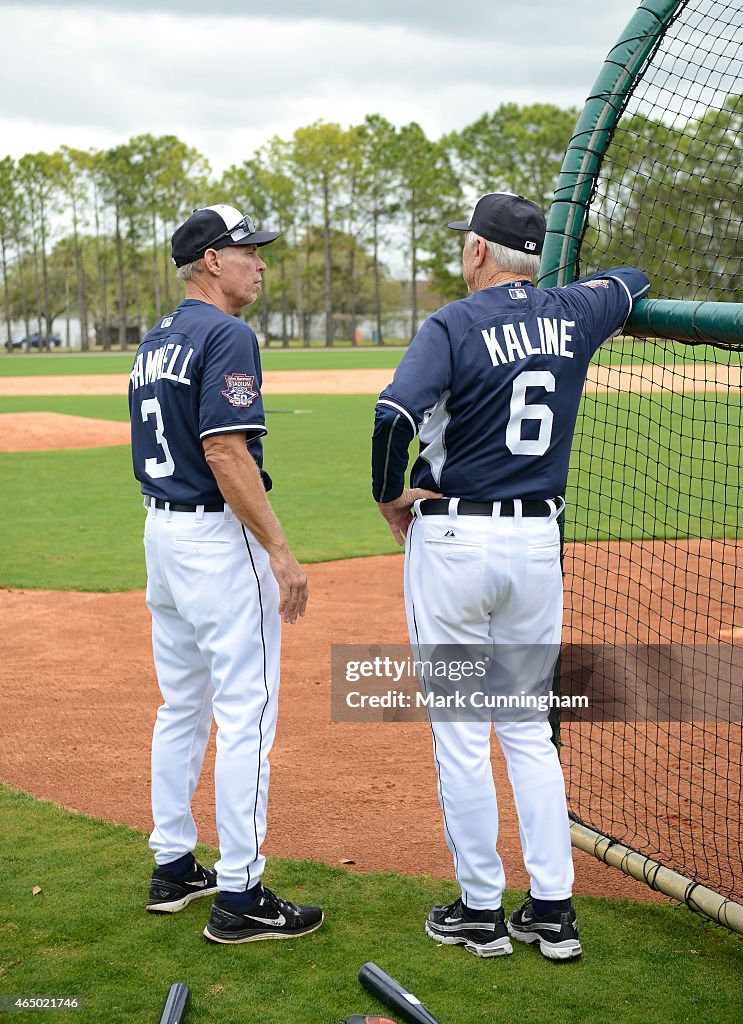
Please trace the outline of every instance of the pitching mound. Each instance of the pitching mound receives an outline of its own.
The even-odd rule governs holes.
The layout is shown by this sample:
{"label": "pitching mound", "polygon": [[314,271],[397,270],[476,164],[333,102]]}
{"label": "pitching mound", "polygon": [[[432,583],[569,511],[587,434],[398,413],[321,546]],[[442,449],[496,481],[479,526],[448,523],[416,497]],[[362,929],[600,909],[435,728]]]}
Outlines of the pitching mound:
{"label": "pitching mound", "polygon": [[130,444],[129,423],[118,422],[45,412],[0,413],[0,452],[13,452],[88,448]]}

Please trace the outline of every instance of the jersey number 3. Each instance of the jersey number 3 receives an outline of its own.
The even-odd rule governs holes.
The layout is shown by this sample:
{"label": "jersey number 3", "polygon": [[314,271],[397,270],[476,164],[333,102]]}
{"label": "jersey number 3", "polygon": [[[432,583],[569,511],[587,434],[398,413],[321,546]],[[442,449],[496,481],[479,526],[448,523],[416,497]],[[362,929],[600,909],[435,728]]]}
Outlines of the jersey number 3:
{"label": "jersey number 3", "polygon": [[168,477],[174,473],[175,465],[169,446],[164,434],[164,426],[160,404],[158,398],[150,398],[142,401],[141,406],[141,413],[142,421],[146,422],[150,417],[155,417],[155,440],[164,453],[164,460],[160,461],[156,458],[146,458],[144,469],[146,474],[152,479]]}
{"label": "jersey number 3", "polygon": [[[513,455],[542,456],[550,446],[553,423],[553,412],[546,404],[526,403],[526,393],[528,388],[541,388],[548,392],[554,392],[556,383],[554,375],[548,371],[524,371],[514,379],[510,407],[510,416],[506,430],[506,445]],[[522,438],[522,425],[526,421],[537,421],[539,425],[537,437],[526,439]]]}

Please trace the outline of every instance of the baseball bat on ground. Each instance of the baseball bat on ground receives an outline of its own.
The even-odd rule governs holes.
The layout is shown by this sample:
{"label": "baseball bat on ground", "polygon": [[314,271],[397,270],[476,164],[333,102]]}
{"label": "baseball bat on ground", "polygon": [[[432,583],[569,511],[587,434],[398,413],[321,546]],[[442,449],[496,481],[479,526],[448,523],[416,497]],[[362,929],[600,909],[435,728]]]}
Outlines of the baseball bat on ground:
{"label": "baseball bat on ground", "polygon": [[160,1020],[160,1024],[181,1024],[189,1003],[191,994],[190,988],[186,984],[180,983],[176,983],[170,986]]}
{"label": "baseball bat on ground", "polygon": [[341,1024],[396,1024],[398,1023],[390,1018],[380,1016],[353,1014],[344,1020]]}
{"label": "baseball bat on ground", "polygon": [[402,986],[399,982],[384,971],[375,962],[367,962],[360,969],[358,977],[362,985],[382,1002],[412,1024],[440,1024],[436,1017],[422,1004],[418,998]]}

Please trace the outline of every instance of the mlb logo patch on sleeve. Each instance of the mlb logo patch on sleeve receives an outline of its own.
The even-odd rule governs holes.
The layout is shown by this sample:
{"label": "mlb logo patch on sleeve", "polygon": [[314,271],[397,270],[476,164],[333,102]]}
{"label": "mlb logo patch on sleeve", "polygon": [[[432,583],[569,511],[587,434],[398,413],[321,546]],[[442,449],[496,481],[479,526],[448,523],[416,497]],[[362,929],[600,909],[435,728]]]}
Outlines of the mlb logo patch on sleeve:
{"label": "mlb logo patch on sleeve", "polygon": [[174,318],[171,314],[171,316],[166,316],[162,321],[160,325],[160,329],[166,329],[170,327],[173,322]]}
{"label": "mlb logo patch on sleeve", "polygon": [[242,373],[225,374],[225,381],[228,388],[221,393],[228,400],[230,404],[236,407],[246,407],[252,404],[258,393],[253,387],[255,378],[253,375],[249,375]]}
{"label": "mlb logo patch on sleeve", "polygon": [[521,288],[510,288],[509,291],[510,297],[514,299],[527,299],[527,293],[525,289]]}

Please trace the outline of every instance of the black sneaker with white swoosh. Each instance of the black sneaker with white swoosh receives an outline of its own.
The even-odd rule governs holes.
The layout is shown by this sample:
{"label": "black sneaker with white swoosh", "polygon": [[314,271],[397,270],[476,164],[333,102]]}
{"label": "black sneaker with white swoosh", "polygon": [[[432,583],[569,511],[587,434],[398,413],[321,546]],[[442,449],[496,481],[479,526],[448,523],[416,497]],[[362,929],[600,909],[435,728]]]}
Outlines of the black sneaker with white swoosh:
{"label": "black sneaker with white swoosh", "polygon": [[444,944],[463,944],[466,950],[482,958],[487,958],[511,954],[513,950],[509,939],[502,908],[485,911],[469,911],[460,898],[451,904],[434,906],[428,915],[425,927],[426,933],[435,940]]}
{"label": "black sneaker with white swoosh", "polygon": [[508,920],[508,931],[511,937],[519,941],[531,944],[539,943],[539,948],[542,955],[551,960],[569,960],[582,956],[582,948],[579,940],[577,920],[574,908],[545,916],[536,915],[529,894],[522,906],[513,911]]}
{"label": "black sneaker with white swoosh", "polygon": [[261,886],[261,890],[253,903],[246,908],[237,910],[222,894],[217,894],[213,903],[210,917],[203,933],[206,938],[214,942],[226,944],[273,939],[288,939],[301,936],[317,930],[323,922],[323,913],[321,907],[296,905],[277,896],[265,886]]}
{"label": "black sneaker with white swoosh", "polygon": [[162,867],[155,868],[152,873],[147,906],[147,911],[173,913],[182,909],[195,899],[218,892],[216,873],[212,870],[201,866],[198,862],[194,862],[193,870],[185,876],[178,876]]}

